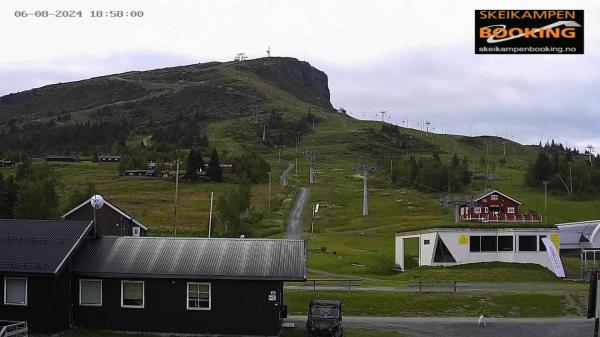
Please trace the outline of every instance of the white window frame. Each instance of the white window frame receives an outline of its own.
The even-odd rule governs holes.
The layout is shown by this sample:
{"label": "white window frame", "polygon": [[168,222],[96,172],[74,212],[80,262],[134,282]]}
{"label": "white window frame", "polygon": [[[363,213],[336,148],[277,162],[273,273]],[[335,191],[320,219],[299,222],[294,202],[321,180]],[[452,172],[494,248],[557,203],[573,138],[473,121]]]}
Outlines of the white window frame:
{"label": "white window frame", "polygon": [[[196,311],[210,311],[212,307],[212,288],[211,283],[207,282],[187,282],[186,287],[186,308],[187,310]],[[189,304],[189,288],[191,284],[204,285],[208,285],[208,291],[209,295],[208,300],[208,307],[206,308],[201,308],[203,307],[198,308],[190,307]]]}
{"label": "white window frame", "polygon": [[494,194],[490,196],[490,200],[493,201],[497,201],[498,199],[498,195]]}
{"label": "white window frame", "polygon": [[474,213],[477,214],[481,214],[481,207],[474,207]]}
{"label": "white window frame", "polygon": [[[3,303],[4,305],[17,306],[28,306],[28,278],[24,277],[4,277],[4,292]],[[11,303],[7,302],[7,280],[25,280],[25,303]]]}
{"label": "white window frame", "polygon": [[[101,307],[102,307],[103,303],[103,283],[101,279],[80,279],[79,282],[79,306]],[[82,304],[81,298],[82,288],[82,281],[95,282],[100,282],[100,303],[98,304]]]}
{"label": "white window frame", "polygon": [[507,207],[507,213],[514,214],[515,212],[515,207]]}
{"label": "white window frame", "polygon": [[488,207],[484,207],[484,214],[488,214],[489,212],[489,208]]}
{"label": "white window frame", "polygon": [[[121,299],[120,304],[121,302],[121,308],[128,308],[141,309],[145,308],[145,281],[122,280],[121,280]],[[124,283],[133,283],[142,284],[142,304],[141,306],[135,305],[124,305],[123,302],[124,298],[123,297],[123,289]]]}

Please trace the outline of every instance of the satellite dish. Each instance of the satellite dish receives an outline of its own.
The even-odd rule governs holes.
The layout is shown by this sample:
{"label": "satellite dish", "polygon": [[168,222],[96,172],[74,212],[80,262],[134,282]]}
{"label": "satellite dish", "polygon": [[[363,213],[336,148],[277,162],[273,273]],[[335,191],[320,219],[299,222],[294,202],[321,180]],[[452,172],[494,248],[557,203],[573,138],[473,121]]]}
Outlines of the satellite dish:
{"label": "satellite dish", "polygon": [[100,195],[93,195],[90,200],[90,204],[96,209],[100,209],[104,204],[104,200],[102,196]]}

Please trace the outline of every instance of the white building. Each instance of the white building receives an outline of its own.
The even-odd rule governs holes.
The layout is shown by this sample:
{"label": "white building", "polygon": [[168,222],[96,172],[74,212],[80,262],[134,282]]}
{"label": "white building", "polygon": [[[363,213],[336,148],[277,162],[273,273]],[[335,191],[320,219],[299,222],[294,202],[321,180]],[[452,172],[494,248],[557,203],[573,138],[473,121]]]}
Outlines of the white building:
{"label": "white building", "polygon": [[560,249],[565,250],[578,249],[596,249],[600,248],[600,220],[590,220],[592,221],[587,221],[568,223],[557,224],[556,226],[559,231],[561,239],[560,245]]}
{"label": "white building", "polygon": [[541,239],[547,237],[552,241],[557,249],[560,247],[560,238],[558,229],[552,228],[436,228],[421,231],[396,233],[396,246],[395,261],[402,271],[413,266],[448,266],[472,263],[491,262],[534,263],[553,270],[551,260]]}

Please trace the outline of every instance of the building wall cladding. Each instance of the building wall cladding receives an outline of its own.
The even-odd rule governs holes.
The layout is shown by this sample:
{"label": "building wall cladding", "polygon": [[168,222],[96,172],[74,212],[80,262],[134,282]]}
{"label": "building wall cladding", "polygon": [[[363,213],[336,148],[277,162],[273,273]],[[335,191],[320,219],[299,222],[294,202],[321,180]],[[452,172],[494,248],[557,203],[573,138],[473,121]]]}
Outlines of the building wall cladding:
{"label": "building wall cladding", "polygon": [[3,290],[4,284],[4,277],[27,277],[27,306],[4,305],[4,291],[0,291],[0,319],[4,320],[27,321],[31,333],[53,333],[63,331],[69,328],[70,288],[70,278],[66,267],[58,276],[27,276],[15,274],[0,274],[1,281]]}
{"label": "building wall cladding", "polygon": [[[97,228],[99,235],[120,236],[132,236],[132,227],[134,226],[138,227],[134,222],[128,219],[111,208],[106,206],[96,210]],[[86,220],[90,221],[94,218],[92,205],[88,206],[84,206],[65,217],[68,220]],[[147,231],[140,227],[140,235],[145,236]]]}
{"label": "building wall cladding", "polygon": [[498,200],[492,200],[488,197],[483,199],[476,202],[476,207],[489,207],[498,206],[502,208],[503,212],[506,212],[506,208],[509,207],[513,207],[515,208],[515,212],[517,212],[519,208],[519,204],[511,200],[507,199],[502,196],[499,196]]}
{"label": "building wall cladding", "polygon": [[[283,285],[282,281],[244,281],[210,280],[160,279],[124,279],[102,278],[102,307],[93,307],[79,306],[79,279],[100,279],[84,276],[73,278],[74,292],[73,290],[74,316],[76,325],[84,328],[152,332],[193,333],[234,334],[272,336],[277,336],[281,328],[279,311],[282,301]],[[187,297],[187,282],[211,282],[211,310],[187,310],[186,303]],[[121,280],[143,280],[145,284],[144,309],[128,308],[121,308]],[[277,301],[268,301],[271,291],[277,291]]]}

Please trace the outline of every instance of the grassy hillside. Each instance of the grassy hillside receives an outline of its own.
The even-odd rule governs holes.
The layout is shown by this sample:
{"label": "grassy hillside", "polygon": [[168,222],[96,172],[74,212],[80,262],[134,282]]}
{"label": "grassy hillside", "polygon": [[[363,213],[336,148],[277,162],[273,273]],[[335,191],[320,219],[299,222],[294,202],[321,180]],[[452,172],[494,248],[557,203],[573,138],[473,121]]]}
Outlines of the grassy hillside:
{"label": "grassy hillside", "polygon": [[[0,101],[0,127],[6,130],[13,128],[14,135],[28,134],[24,127],[53,120],[57,127],[88,121],[98,121],[125,118],[132,127],[127,139],[130,146],[155,146],[152,134],[154,129],[170,122],[174,113],[181,113],[185,122],[195,115],[201,121],[193,133],[207,135],[211,147],[217,148],[224,162],[246,153],[259,155],[270,163],[273,171],[272,212],[267,214],[268,184],[253,185],[253,208],[266,215],[257,226],[256,235],[282,237],[288,212],[294,200],[297,187],[308,186],[308,150],[319,153],[315,161],[317,183],[311,186],[311,208],[318,202],[320,206],[314,234],[310,236],[309,267],[336,273],[403,281],[411,279],[415,274],[393,275],[394,233],[441,226],[455,226],[453,210],[440,207],[439,198],[463,199],[484,192],[484,183],[476,180],[461,193],[443,196],[434,190],[426,192],[392,184],[389,168],[402,157],[430,158],[435,152],[446,162],[455,154],[460,158],[467,157],[472,169],[484,170],[480,163],[482,157],[493,163],[497,179],[487,181],[488,187],[495,188],[523,202],[522,210],[535,210],[544,215],[545,225],[600,217],[600,201],[596,199],[581,201],[558,195],[548,194],[548,212],[544,208],[544,194],[540,189],[524,188],[523,178],[528,165],[536,158],[538,147],[523,145],[497,137],[469,137],[428,133],[402,127],[397,135],[381,133],[381,122],[356,120],[332,110],[324,73],[293,60],[272,58],[247,61],[242,63],[210,63],[140,72],[132,72],[65,84],[60,84],[2,97]],[[174,219],[174,180],[118,177],[116,165],[84,163],[53,165],[64,181],[63,210],[67,207],[65,195],[88,182],[93,182],[102,194],[150,227],[152,235],[170,235]],[[210,192],[215,192],[217,198],[223,193],[237,188],[235,179],[226,179],[226,183],[180,184],[178,231],[188,235],[206,235]],[[369,178],[369,216],[362,216],[362,177],[356,165],[367,162],[378,167]],[[528,267],[510,269],[519,279],[541,281],[553,279],[549,272]],[[278,183],[281,171],[298,160],[298,177],[292,174],[289,187],[282,189]],[[424,277],[443,279],[449,276],[446,271],[423,271]],[[461,274],[478,281],[481,273],[465,271]],[[309,210],[305,215],[306,229],[310,227],[311,215]],[[69,113],[70,119],[58,121],[56,117]],[[275,145],[283,145],[280,161]],[[86,95],[90,90],[101,91],[95,96]],[[282,119],[278,124],[273,122],[273,115]],[[4,169],[3,174],[11,174],[12,169]],[[262,141],[263,127],[267,138]],[[504,157],[506,164],[497,164]],[[328,253],[319,253],[323,246]],[[3,139],[12,138],[9,132]]]}

